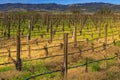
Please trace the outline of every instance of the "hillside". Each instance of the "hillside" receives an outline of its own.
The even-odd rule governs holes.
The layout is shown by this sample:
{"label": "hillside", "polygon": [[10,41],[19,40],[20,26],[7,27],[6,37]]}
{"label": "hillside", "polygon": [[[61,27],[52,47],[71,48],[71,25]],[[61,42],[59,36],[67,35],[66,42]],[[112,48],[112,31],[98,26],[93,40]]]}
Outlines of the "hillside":
{"label": "hillside", "polygon": [[15,3],[9,3],[5,4],[0,4],[0,11],[4,12],[5,11],[9,12],[10,11],[42,11],[40,10],[45,11],[70,11],[76,9],[80,10],[82,12],[94,12],[102,8],[108,7],[112,9],[116,12],[119,12],[120,10],[120,5],[118,5],[107,3],[82,3],[78,4],[80,3],[76,4],[70,4],[66,5],[53,3],[43,4],[29,4]]}

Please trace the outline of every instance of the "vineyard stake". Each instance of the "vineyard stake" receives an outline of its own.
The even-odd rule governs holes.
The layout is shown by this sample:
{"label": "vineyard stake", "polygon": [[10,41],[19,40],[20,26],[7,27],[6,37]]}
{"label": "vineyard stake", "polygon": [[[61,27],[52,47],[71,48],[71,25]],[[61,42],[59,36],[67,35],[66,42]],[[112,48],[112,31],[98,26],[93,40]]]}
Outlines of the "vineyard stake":
{"label": "vineyard stake", "polygon": [[28,31],[27,39],[30,40],[31,38],[31,21],[29,19],[28,24],[29,22]]}
{"label": "vineyard stake", "polygon": [[106,24],[105,29],[105,44],[107,44],[107,39],[108,33],[107,35],[108,31],[108,24]]}
{"label": "vineyard stake", "polygon": [[67,80],[67,73],[68,69],[67,71],[68,67],[68,64],[67,66],[68,62],[68,33],[64,33],[64,71],[65,69],[64,74],[64,79]]}
{"label": "vineyard stake", "polygon": [[88,72],[88,58],[86,58],[86,67],[85,72]]}
{"label": "vineyard stake", "polygon": [[53,34],[52,25],[52,21],[50,21],[50,44],[52,42]]}
{"label": "vineyard stake", "polygon": [[30,59],[31,57],[31,47],[29,43],[28,44],[28,55]]}
{"label": "vineyard stake", "polygon": [[22,64],[20,56],[20,16],[19,18],[18,22],[19,21],[18,25],[17,36],[17,52],[16,59],[17,57],[16,65],[16,69],[19,71],[23,70],[22,69]]}
{"label": "vineyard stake", "polygon": [[10,48],[8,48],[8,62],[10,58],[11,57]]}
{"label": "vineyard stake", "polygon": [[8,39],[10,39],[10,18],[8,18],[8,25],[7,23],[8,27]]}
{"label": "vineyard stake", "polygon": [[77,45],[77,35],[76,37],[77,33],[77,28],[75,22],[74,24],[74,30],[73,34],[74,38],[74,47],[78,46]]}
{"label": "vineyard stake", "polygon": [[115,53],[115,54],[117,58],[118,67],[120,68],[120,53],[119,55],[120,52],[119,51]]}
{"label": "vineyard stake", "polygon": [[48,50],[47,43],[44,47],[45,53],[46,58],[48,55]]}

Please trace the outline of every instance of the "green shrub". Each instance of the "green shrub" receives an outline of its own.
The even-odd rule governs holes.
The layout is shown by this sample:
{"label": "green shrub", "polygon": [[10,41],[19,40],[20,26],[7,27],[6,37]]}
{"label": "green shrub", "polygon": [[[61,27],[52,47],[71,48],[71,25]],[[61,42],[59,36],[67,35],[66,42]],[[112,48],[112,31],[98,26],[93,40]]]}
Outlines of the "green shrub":
{"label": "green shrub", "polygon": [[116,44],[118,46],[120,46],[120,41],[117,41]]}
{"label": "green shrub", "polygon": [[90,65],[90,69],[93,71],[99,71],[100,69],[100,64],[98,63],[93,63]]}

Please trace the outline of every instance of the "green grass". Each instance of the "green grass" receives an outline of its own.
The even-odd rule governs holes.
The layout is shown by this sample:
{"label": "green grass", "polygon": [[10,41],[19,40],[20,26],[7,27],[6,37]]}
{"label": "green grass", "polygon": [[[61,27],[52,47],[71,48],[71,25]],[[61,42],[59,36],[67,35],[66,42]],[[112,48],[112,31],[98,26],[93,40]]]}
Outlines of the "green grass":
{"label": "green grass", "polygon": [[[22,74],[18,76],[20,77],[14,77],[11,79],[9,80],[24,80],[29,77],[33,75],[34,75],[38,74],[43,73],[51,71],[48,69],[49,64],[47,64],[43,61],[45,60],[41,61],[35,61],[34,63],[32,62],[23,63],[22,70]],[[54,74],[49,74],[45,75],[38,77],[40,76],[36,77],[36,80],[40,80],[38,79],[45,80],[49,80],[54,77],[59,78],[60,77],[60,73],[52,73]],[[0,73],[14,70],[13,66],[8,66],[10,67],[6,67],[0,68]],[[30,71],[32,66],[34,66],[35,73],[34,74],[30,73],[32,72]]]}
{"label": "green grass", "polygon": [[100,63],[98,62],[94,63],[93,63],[89,65],[90,70],[93,71],[100,71],[101,70],[100,65]]}
{"label": "green grass", "polygon": [[117,41],[116,44],[118,46],[120,46],[120,41]]}
{"label": "green grass", "polygon": [[5,67],[0,68],[0,73],[11,70],[14,68],[7,66]]}

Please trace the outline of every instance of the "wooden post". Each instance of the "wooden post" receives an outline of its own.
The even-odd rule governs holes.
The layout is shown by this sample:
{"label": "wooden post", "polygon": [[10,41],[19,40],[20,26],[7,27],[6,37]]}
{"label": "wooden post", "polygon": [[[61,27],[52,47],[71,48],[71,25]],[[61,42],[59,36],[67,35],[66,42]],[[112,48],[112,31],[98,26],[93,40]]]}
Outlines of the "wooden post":
{"label": "wooden post", "polygon": [[61,80],[64,80],[64,72],[65,72],[63,63],[60,64],[61,76]]}
{"label": "wooden post", "polygon": [[28,55],[30,59],[31,57],[31,47],[29,43],[28,45]]}
{"label": "wooden post", "polygon": [[119,39],[120,37],[120,25],[118,28],[119,34]]}
{"label": "wooden post", "polygon": [[95,44],[91,43],[91,49],[93,53],[94,51],[94,45]]}
{"label": "wooden post", "polygon": [[[35,72],[35,67],[33,65],[31,68],[31,72],[34,76]],[[35,80],[35,77],[33,77],[33,80]]]}
{"label": "wooden post", "polygon": [[63,43],[60,43],[60,49],[63,49]]}
{"label": "wooden post", "polygon": [[120,67],[120,53],[119,55],[120,52],[119,52],[115,53],[115,54],[117,58],[117,62],[119,69]]}
{"label": "wooden post", "polygon": [[62,30],[64,33],[64,19],[62,19]]}
{"label": "wooden post", "polygon": [[34,17],[32,16],[31,18],[33,19],[29,22],[31,22],[30,26],[31,24],[31,28],[32,32],[34,29],[34,25],[33,27],[34,23]]}
{"label": "wooden post", "polygon": [[10,58],[11,57],[10,48],[8,48],[8,63]]}
{"label": "wooden post", "polygon": [[30,59],[31,57],[31,52],[30,48],[31,48],[30,44],[31,34],[31,21],[29,19],[28,24],[29,22],[28,29],[28,33],[27,37],[28,43],[28,55]]}
{"label": "wooden post", "polygon": [[29,19],[28,24],[29,22],[28,31],[27,40],[30,40],[31,38],[31,21]]}
{"label": "wooden post", "polygon": [[22,64],[20,56],[20,16],[19,18],[18,22],[19,20],[18,24],[17,37],[17,49],[16,60],[17,58],[16,65],[16,69],[19,71],[23,70],[22,69]]}
{"label": "wooden post", "polygon": [[64,74],[64,79],[67,80],[67,73],[68,69],[67,71],[68,67],[68,33],[64,33],[64,71],[65,69]]}
{"label": "wooden post", "polygon": [[8,25],[7,23],[8,27],[8,39],[10,39],[10,18],[8,18]]}
{"label": "wooden post", "polygon": [[86,67],[85,72],[88,72],[88,58],[86,58]]}
{"label": "wooden post", "polygon": [[6,37],[6,30],[3,31],[4,37]]}
{"label": "wooden post", "polygon": [[103,50],[106,50],[106,45],[107,44],[103,43]]}
{"label": "wooden post", "polygon": [[108,33],[107,35],[108,31],[108,24],[106,24],[105,29],[105,44],[107,44],[107,39]]}
{"label": "wooden post", "polygon": [[22,32],[22,37],[24,34],[25,29],[23,27]]}
{"label": "wooden post", "polygon": [[1,80],[5,80],[7,79],[1,78]]}
{"label": "wooden post", "polygon": [[[106,59],[105,61],[105,68],[107,71],[108,68],[108,64]],[[107,59],[107,56],[105,55],[104,54],[104,58]]]}
{"label": "wooden post", "polygon": [[80,30],[80,35],[82,35],[82,30]]}
{"label": "wooden post", "polygon": [[74,47],[78,46],[77,45],[77,30],[76,23],[74,23],[74,34],[73,32],[74,40]]}
{"label": "wooden post", "polygon": [[99,27],[99,33],[98,34],[100,39],[101,35],[101,27]]}
{"label": "wooden post", "polygon": [[56,30],[54,30],[53,33],[53,39],[56,34]]}
{"label": "wooden post", "polygon": [[81,47],[78,47],[80,53],[78,57],[82,57],[82,51]]}
{"label": "wooden post", "polygon": [[71,28],[70,19],[68,19],[68,24],[69,28]]}
{"label": "wooden post", "polygon": [[10,48],[8,48],[8,57],[11,57]]}
{"label": "wooden post", "polygon": [[88,45],[89,40],[90,39],[86,38],[86,42]]}
{"label": "wooden post", "polygon": [[50,44],[52,42],[53,34],[52,25],[52,21],[50,21]]}
{"label": "wooden post", "polygon": [[48,56],[48,52],[47,43],[44,47],[45,52],[45,56]]}

